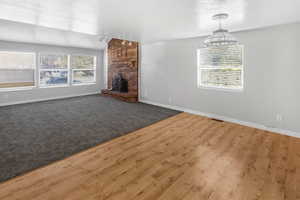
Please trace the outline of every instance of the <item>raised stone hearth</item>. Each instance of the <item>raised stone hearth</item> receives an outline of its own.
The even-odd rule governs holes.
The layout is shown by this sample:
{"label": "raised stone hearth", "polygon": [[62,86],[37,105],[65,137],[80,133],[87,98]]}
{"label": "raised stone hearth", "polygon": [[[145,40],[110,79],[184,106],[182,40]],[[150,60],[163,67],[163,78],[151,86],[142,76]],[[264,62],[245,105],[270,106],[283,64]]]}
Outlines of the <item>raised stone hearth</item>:
{"label": "raised stone hearth", "polygon": [[102,90],[102,95],[105,96],[109,96],[119,99],[123,101],[130,102],[135,103],[133,102],[138,102],[138,97],[137,99],[136,93],[128,93],[130,92],[124,93],[116,91],[111,91],[113,90],[104,89],[106,90]]}

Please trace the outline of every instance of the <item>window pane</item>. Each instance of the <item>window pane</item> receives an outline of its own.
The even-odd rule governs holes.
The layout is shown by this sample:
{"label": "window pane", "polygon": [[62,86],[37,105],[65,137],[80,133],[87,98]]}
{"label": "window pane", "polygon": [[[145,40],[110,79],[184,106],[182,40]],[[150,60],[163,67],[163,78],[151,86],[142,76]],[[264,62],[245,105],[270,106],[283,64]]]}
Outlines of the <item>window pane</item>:
{"label": "window pane", "polygon": [[224,46],[215,46],[203,48],[199,49],[199,58],[200,67],[203,68],[207,68],[211,67],[213,68],[217,67],[224,68],[226,67],[231,68],[235,68],[242,67],[242,65],[243,59],[242,61],[243,53],[243,46],[241,45],[228,45]]}
{"label": "window pane", "polygon": [[0,52],[0,88],[7,88],[20,87],[35,86],[34,82],[35,60],[35,55],[34,53],[12,52]]}
{"label": "window pane", "polygon": [[43,69],[67,69],[68,65],[68,56],[66,55],[51,55],[41,54],[40,57],[40,68]]}
{"label": "window pane", "polygon": [[95,56],[72,56],[72,68],[75,69],[87,69],[94,68],[96,64],[95,60],[96,60]]}
{"label": "window pane", "polygon": [[241,88],[242,86],[242,70],[239,68],[227,68],[223,69],[201,69],[201,84],[202,86],[206,86],[232,88]]}
{"label": "window pane", "polygon": [[90,83],[95,82],[95,71],[93,70],[73,70],[73,84]]}
{"label": "window pane", "polygon": [[64,85],[68,84],[68,71],[64,70],[50,71],[44,70],[40,72],[40,85],[43,86],[51,86]]}

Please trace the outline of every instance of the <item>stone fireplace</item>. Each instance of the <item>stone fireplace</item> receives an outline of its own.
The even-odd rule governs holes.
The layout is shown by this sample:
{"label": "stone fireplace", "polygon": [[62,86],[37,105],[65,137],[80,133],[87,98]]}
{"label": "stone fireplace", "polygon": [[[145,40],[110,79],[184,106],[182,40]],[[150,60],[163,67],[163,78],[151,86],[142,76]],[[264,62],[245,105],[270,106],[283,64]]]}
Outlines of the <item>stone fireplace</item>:
{"label": "stone fireplace", "polygon": [[113,77],[112,82],[112,91],[124,93],[128,93],[128,82],[127,80],[123,78],[122,73],[119,73]]}
{"label": "stone fireplace", "polygon": [[128,102],[138,102],[138,43],[134,42],[126,41],[127,42],[122,44],[122,40],[116,39],[112,39],[108,45],[108,68],[107,81],[108,88],[102,91],[102,95],[114,97]]}

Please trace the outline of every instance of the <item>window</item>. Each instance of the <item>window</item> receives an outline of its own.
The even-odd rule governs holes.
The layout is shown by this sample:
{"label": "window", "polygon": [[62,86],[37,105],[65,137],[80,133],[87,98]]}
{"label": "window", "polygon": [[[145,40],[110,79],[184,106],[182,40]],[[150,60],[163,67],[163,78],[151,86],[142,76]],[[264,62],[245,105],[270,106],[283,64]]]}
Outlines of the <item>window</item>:
{"label": "window", "polygon": [[236,89],[243,89],[243,45],[229,45],[227,46],[218,46],[212,47],[202,48],[198,50],[198,87],[211,87],[215,88]]}
{"label": "window", "polygon": [[72,84],[80,84],[93,83],[97,80],[95,78],[96,62],[96,58],[95,56],[91,56],[75,55],[77,56],[72,56],[71,60],[72,72]]}
{"label": "window", "polygon": [[44,54],[40,54],[39,75],[40,73],[39,83],[41,87],[61,86],[68,85],[69,81],[68,76],[69,67],[68,60],[69,56],[68,55],[64,55]]}
{"label": "window", "polygon": [[[31,88],[35,86],[44,88],[49,87],[70,86],[71,84],[76,85],[95,83],[96,81],[96,56],[82,55],[77,55],[71,56],[67,54],[45,53],[40,53],[38,59],[36,59],[36,52],[20,52],[0,51],[0,90],[6,91],[11,90],[27,88]],[[37,63],[38,61],[38,71],[36,72]],[[38,78],[36,80],[36,73]]]}
{"label": "window", "polygon": [[14,88],[33,87],[35,84],[35,53],[15,52],[8,52],[0,51],[0,87],[1,89],[6,88]]}

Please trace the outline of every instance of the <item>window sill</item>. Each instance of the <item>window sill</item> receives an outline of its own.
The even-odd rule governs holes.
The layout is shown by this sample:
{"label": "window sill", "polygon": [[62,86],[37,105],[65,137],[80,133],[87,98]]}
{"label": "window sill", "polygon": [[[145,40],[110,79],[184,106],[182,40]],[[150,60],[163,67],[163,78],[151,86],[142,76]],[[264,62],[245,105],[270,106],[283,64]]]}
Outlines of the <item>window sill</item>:
{"label": "window sill", "polygon": [[0,88],[0,92],[9,92],[20,91],[31,90],[37,87],[33,86],[30,86],[28,87],[21,87],[7,88]]}
{"label": "window sill", "polygon": [[40,89],[55,88],[60,88],[71,87],[68,85],[51,85],[53,86],[49,85],[51,86],[39,86]]}
{"label": "window sill", "polygon": [[40,86],[38,87],[34,86],[22,87],[3,88],[0,88],[0,92],[8,92],[23,91],[35,89],[40,89],[57,88],[64,88],[74,86],[83,86],[96,85],[96,83],[84,83],[80,84],[64,85],[42,86]]}
{"label": "window sill", "polygon": [[84,83],[74,84],[73,82],[72,86],[79,86],[92,85],[96,85],[96,83],[94,82],[92,83]]}
{"label": "window sill", "polygon": [[200,85],[202,86],[198,86],[198,89],[209,90],[221,91],[226,92],[233,92],[242,93],[244,90],[244,88],[232,88],[220,87],[208,86],[204,86]]}

